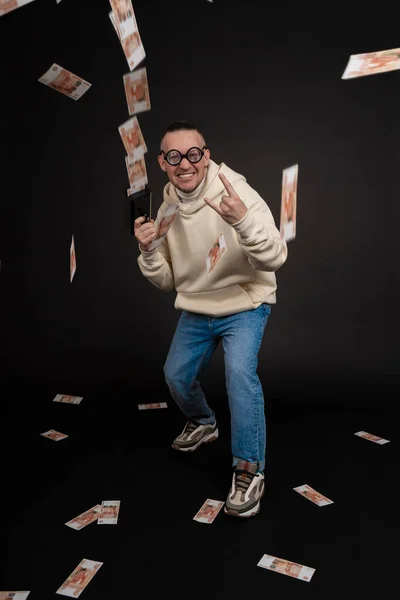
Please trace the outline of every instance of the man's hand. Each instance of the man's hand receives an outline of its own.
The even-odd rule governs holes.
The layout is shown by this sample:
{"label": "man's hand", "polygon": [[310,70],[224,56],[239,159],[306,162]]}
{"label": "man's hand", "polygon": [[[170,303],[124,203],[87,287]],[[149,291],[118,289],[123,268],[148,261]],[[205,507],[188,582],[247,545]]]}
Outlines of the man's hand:
{"label": "man's hand", "polygon": [[134,222],[134,234],[140,245],[140,249],[145,252],[148,251],[149,246],[156,236],[156,230],[154,224],[154,218],[145,223],[145,217],[140,215]]}
{"label": "man's hand", "polygon": [[247,214],[247,208],[235,191],[233,187],[224,175],[220,172],[219,176],[225,188],[228,195],[222,196],[221,201],[219,205],[214,203],[207,198],[203,200],[220,215],[227,223],[231,225],[241,220]]}

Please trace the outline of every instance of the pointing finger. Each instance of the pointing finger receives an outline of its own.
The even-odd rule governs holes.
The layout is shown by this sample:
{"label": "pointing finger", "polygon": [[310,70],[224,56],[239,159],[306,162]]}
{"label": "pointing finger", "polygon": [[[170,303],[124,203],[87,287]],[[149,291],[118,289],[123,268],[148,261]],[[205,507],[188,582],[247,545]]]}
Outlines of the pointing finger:
{"label": "pointing finger", "polygon": [[224,185],[227,191],[230,196],[235,196],[237,195],[233,187],[224,174],[220,173],[219,172],[219,177]]}

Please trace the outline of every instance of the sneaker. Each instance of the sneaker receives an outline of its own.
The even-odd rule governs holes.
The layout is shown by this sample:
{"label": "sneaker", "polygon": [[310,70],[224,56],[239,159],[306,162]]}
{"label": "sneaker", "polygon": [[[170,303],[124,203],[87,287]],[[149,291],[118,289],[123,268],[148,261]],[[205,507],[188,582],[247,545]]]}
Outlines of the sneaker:
{"label": "sneaker", "polygon": [[216,422],[214,424],[200,425],[189,420],[186,424],[181,434],[175,438],[172,444],[172,448],[180,451],[189,452],[193,452],[203,443],[208,443],[217,439],[219,434]]}
{"label": "sneaker", "polygon": [[250,463],[243,460],[239,460],[234,470],[231,489],[225,503],[224,512],[229,515],[239,517],[250,517],[256,515],[260,509],[260,502],[265,490],[264,473],[256,473],[258,465],[258,463]]}

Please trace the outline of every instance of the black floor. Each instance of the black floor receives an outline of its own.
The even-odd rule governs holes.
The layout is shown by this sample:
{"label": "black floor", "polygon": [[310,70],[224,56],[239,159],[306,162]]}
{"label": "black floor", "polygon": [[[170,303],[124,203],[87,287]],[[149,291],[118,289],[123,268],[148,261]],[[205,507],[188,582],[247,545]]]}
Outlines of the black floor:
{"label": "black floor", "polygon": [[[268,448],[266,475],[267,490],[258,517],[239,521],[220,512],[211,526],[195,522],[192,518],[207,498],[225,501],[231,479],[230,430],[225,396],[210,400],[219,420],[220,438],[193,454],[183,455],[169,448],[172,438],[180,432],[185,422],[165,391],[156,400],[168,402],[168,409],[138,411],[137,404],[156,399],[123,392],[85,394],[80,406],[52,403],[56,393],[74,393],[67,390],[28,390],[18,385],[2,399],[2,409],[1,546],[5,555],[1,562],[0,590],[30,590],[29,600],[45,600],[59,597],[55,592],[83,558],[105,563],[80,596],[88,600],[173,597],[185,599],[216,598],[283,597],[337,599],[340,594],[367,599],[391,595],[397,587],[399,554],[397,544],[399,529],[397,483],[399,471],[398,426],[390,409],[377,399],[376,407],[340,403],[324,406],[295,404],[282,400],[267,408]],[[63,524],[103,500],[122,500],[117,526],[90,525],[78,532]],[[309,584],[256,566],[264,553],[283,558],[317,569]],[[306,483],[335,502],[320,508],[296,493],[292,488]],[[391,440],[383,447],[353,435],[360,429]],[[39,434],[52,428],[70,436],[56,443]]]}

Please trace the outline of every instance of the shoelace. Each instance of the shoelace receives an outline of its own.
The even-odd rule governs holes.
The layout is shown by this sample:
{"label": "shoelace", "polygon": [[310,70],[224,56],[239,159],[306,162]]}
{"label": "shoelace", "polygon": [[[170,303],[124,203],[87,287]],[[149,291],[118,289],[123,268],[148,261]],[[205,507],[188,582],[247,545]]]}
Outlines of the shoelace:
{"label": "shoelace", "polygon": [[197,430],[198,425],[193,422],[189,421],[188,421],[186,426],[185,433],[185,434],[190,435],[196,428]]}
{"label": "shoelace", "polygon": [[255,475],[256,474],[245,470],[237,469],[235,471],[235,486],[237,491],[246,492],[252,481]]}

